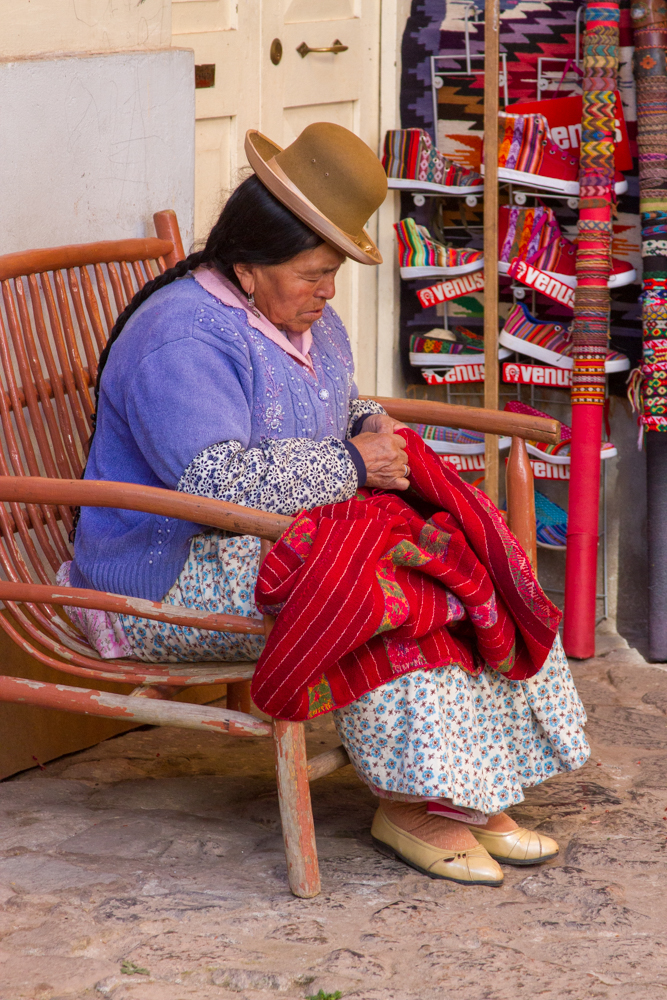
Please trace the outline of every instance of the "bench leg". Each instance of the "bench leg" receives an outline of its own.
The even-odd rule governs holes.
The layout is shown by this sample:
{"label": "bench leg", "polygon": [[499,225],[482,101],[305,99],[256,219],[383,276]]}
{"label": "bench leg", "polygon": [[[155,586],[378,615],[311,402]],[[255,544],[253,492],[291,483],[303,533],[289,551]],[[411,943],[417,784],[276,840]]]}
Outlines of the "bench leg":
{"label": "bench leg", "polygon": [[304,724],[273,719],[273,727],[278,793],[290,889],[297,897],[310,898],[318,895],[321,889],[307,768]]}
{"label": "bench leg", "polygon": [[251,711],[251,697],[250,693],[251,681],[240,681],[227,684],[227,696],[226,705],[227,709],[244,713],[249,715]]}

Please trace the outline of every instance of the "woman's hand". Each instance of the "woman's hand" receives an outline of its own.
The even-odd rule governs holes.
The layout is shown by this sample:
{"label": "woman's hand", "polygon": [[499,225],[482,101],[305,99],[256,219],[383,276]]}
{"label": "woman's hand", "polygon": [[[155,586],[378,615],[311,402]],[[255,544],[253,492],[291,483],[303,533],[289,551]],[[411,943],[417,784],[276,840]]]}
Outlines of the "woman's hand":
{"label": "woman's hand", "polygon": [[[409,470],[404,438],[393,433],[393,429],[384,431],[364,431],[353,438],[351,442],[358,450],[365,464],[367,472],[366,487],[390,490],[407,490],[410,484],[408,480]],[[385,415],[373,415],[364,422],[365,429],[370,421],[387,421],[397,428],[404,427]]]}
{"label": "woman's hand", "polygon": [[363,433],[382,433],[391,434],[401,429],[406,429],[407,425],[395,420],[386,414],[373,414],[366,417],[363,422],[362,428]]}

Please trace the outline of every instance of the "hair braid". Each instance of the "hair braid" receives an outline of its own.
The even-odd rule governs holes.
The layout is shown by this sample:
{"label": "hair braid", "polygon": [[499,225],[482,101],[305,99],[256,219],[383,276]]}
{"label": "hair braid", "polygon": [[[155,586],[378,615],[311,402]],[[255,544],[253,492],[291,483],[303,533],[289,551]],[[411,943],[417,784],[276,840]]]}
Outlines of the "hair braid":
{"label": "hair braid", "polygon": [[[99,359],[95,389],[95,401],[97,409],[102,374],[107,362],[111,348],[120,335],[127,322],[134,313],[154,292],[180,278],[206,261],[207,255],[205,250],[190,255],[145,284],[134,296],[128,305],[118,316]],[[95,417],[92,424],[95,426]]]}
{"label": "hair braid", "polygon": [[[111,348],[120,335],[127,322],[134,313],[154,292],[180,278],[207,260],[206,250],[191,254],[186,258],[145,284],[134,296],[126,307],[118,316],[113,326],[106,344],[100,355],[95,386],[95,410],[91,416],[93,429],[87,444],[89,452],[96,429],[100,387],[102,374],[108,360]],[[81,511],[80,506],[75,506],[73,514],[73,526],[69,534],[69,542],[74,542]],[[85,465],[81,477],[85,477]]]}

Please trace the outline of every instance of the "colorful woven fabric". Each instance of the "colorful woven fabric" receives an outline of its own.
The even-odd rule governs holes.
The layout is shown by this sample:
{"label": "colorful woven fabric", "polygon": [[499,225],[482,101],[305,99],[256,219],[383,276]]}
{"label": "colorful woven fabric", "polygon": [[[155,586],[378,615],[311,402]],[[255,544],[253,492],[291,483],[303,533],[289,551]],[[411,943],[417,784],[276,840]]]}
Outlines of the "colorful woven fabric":
{"label": "colorful woven fabric", "polygon": [[[557,464],[570,464],[570,456],[572,437],[572,428],[561,420],[560,425],[560,441],[556,444],[549,444],[544,442],[526,441],[528,453],[536,457],[543,457],[548,461]],[[551,418],[551,414],[539,410],[518,400],[513,400],[506,403],[504,409],[509,412],[522,413],[547,419]],[[602,442],[601,451],[601,459],[617,456],[617,448],[610,442]]]}
{"label": "colorful woven fabric", "polygon": [[662,0],[643,0],[632,6],[635,45],[634,66],[637,94],[640,200],[642,230],[643,284],[642,309],[643,331],[643,356],[640,371],[634,374],[629,395],[639,410],[640,424],[645,431],[667,431],[667,68],[665,58],[667,43],[667,4]]}
{"label": "colorful woven fabric", "polygon": [[611,270],[612,209],[615,169],[614,159],[615,97],[618,60],[618,29],[620,17],[618,4],[607,0],[589,0],[585,15],[583,99],[580,168],[580,208],[577,261],[577,287],[575,293],[575,316],[572,328],[574,367],[571,397],[573,404],[605,404],[605,363],[609,332],[610,300],[607,284]]}
{"label": "colorful woven fabric", "polygon": [[[506,403],[504,407],[505,411],[515,413],[520,413],[542,418],[553,419],[551,414],[546,413],[518,400],[511,400]],[[561,443],[568,442],[571,440],[572,434],[571,428],[566,423],[560,422],[560,435]],[[560,446],[557,445],[553,446],[545,446],[556,448]]]}
{"label": "colorful woven fabric", "polygon": [[[522,354],[561,368],[573,368],[572,354],[573,349],[571,328],[562,324],[542,322],[532,315],[524,302],[517,302],[510,312],[499,337],[499,343],[503,346]],[[605,349],[604,369],[608,372],[624,371],[629,368],[628,358],[622,353]]]}
{"label": "colorful woven fabric", "polygon": [[452,354],[473,353],[484,352],[483,336],[463,328],[455,328],[456,342],[417,334],[412,335],[410,341],[410,353]]}
{"label": "colorful woven fabric", "polygon": [[[545,271],[553,271],[560,255],[562,236],[552,209],[538,205],[532,208],[520,208],[513,206],[501,206],[499,210],[499,264],[509,265],[514,258],[518,258],[536,266]],[[575,248],[570,244],[573,257]]]}
{"label": "colorful woven fabric", "polygon": [[[519,260],[557,277],[570,287],[577,288],[576,269],[578,252],[576,245],[563,236],[558,222],[552,209],[540,204],[532,208],[518,208],[514,206],[501,206],[499,210],[499,273],[514,275],[511,265],[513,260]],[[612,259],[611,274],[607,283],[610,288],[620,287],[633,282],[636,276],[635,269],[626,261]],[[588,254],[588,244],[584,241],[579,250],[587,265],[587,272],[593,273]],[[610,228],[605,228],[605,232],[611,232]]]}
{"label": "colorful woven fabric", "polygon": [[567,512],[540,492],[535,489],[536,536],[538,545],[546,547],[565,548],[566,544],[567,524]]}
{"label": "colorful woven fabric", "polygon": [[443,156],[434,145],[428,132],[418,128],[391,130],[386,133],[382,162],[388,177],[392,178],[416,180],[433,183],[449,187],[483,187],[483,179],[481,175]]}
{"label": "colorful woven fabric", "polygon": [[480,251],[463,248],[447,247],[437,242],[431,235],[426,227],[417,224],[414,219],[409,217],[402,220],[394,226],[398,239],[399,266],[404,268],[425,267],[456,268],[479,262],[479,267],[483,267],[483,256]]}
{"label": "colorful woven fabric", "polygon": [[524,302],[517,302],[508,315],[499,338],[499,343],[510,348],[553,364],[558,364],[562,357],[570,355],[572,347],[570,329],[561,323],[541,322],[531,314]]}
{"label": "colorful woven fabric", "polygon": [[[416,670],[455,663],[476,676],[487,666],[514,680],[535,675],[552,648],[561,614],[540,589],[527,557],[490,500],[444,465],[413,430],[403,430],[411,471],[411,484],[418,496],[437,509],[427,521],[396,494],[361,491],[357,499],[312,510],[297,519],[270,552],[261,568],[256,590],[258,608],[278,617],[253,676],[252,693],[255,704],[273,717],[300,720],[344,706],[395,677]],[[464,622],[452,611],[462,603],[467,613]]]}
{"label": "colorful woven fabric", "polygon": [[501,112],[499,116],[499,142],[498,167],[536,174],[539,172],[544,154],[544,147],[548,134],[547,120],[541,115],[514,115]]}
{"label": "colorful woven fabric", "polygon": [[416,433],[425,441],[432,441],[445,442],[455,444],[484,445],[484,433],[469,430],[452,428],[441,426],[417,424],[414,427]]}

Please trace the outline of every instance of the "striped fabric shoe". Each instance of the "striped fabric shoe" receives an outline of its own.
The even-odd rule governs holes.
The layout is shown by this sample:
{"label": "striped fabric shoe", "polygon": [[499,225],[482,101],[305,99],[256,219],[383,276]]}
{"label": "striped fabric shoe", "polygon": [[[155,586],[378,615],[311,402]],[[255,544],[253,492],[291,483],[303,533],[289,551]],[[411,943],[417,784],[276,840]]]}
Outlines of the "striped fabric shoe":
{"label": "striped fabric shoe", "polygon": [[426,227],[418,225],[414,219],[408,217],[394,226],[397,234],[400,272],[402,278],[435,277],[454,277],[483,269],[483,255],[480,251],[447,247],[434,240]]}
{"label": "striped fabric shoe", "polygon": [[[483,454],[485,449],[484,434],[480,432],[429,425],[413,425],[414,429],[425,442],[438,454],[461,454],[470,455]],[[510,447],[511,438],[500,438],[499,448]]]}
{"label": "striped fabric shoe", "polygon": [[[523,302],[517,302],[511,311],[499,336],[499,343],[509,349],[563,369],[572,369],[574,364],[571,354],[572,348],[571,337],[569,329],[558,323],[541,322],[534,317]],[[608,350],[605,366],[606,373],[628,370],[630,366],[628,358],[619,352]]]}
{"label": "striped fabric shoe", "polygon": [[[459,326],[456,330],[456,341],[442,339],[434,336],[415,334],[410,337],[410,350],[409,359],[411,364],[421,366],[428,366],[447,367],[483,361],[484,344],[482,336]],[[498,352],[499,361],[507,357],[512,353],[508,349],[501,347]]]}
{"label": "striped fabric shoe", "polygon": [[[571,195],[579,195],[579,157],[571,150],[563,151],[552,139],[546,118],[539,114],[513,114],[509,111],[499,113],[499,137],[498,180],[523,184],[529,187]],[[620,194],[627,190],[627,181],[619,175],[615,185],[615,194]]]}
{"label": "striped fabric shoe", "polygon": [[[499,210],[499,274],[509,275],[512,259],[518,258],[556,278],[572,288],[577,288],[576,267],[576,246],[563,236],[552,209],[539,204],[533,208],[501,206]],[[608,281],[608,288],[616,288],[632,283],[636,278],[636,272],[632,265],[624,261],[612,259],[612,272]]]}
{"label": "striped fabric shoe", "polygon": [[[526,447],[529,454],[551,464],[562,465],[567,465],[571,464],[570,452],[572,435],[571,427],[561,421],[561,441],[554,445],[541,442],[526,441]],[[519,401],[508,401],[504,408],[507,412],[521,413],[550,419],[551,415]],[[602,442],[601,449],[601,459],[605,460],[617,456],[617,448],[610,442]]]}
{"label": "striped fabric shoe", "polygon": [[566,549],[567,525],[567,512],[540,492],[535,489],[535,502],[536,524],[537,546],[545,548],[562,550]]}
{"label": "striped fabric shoe", "polygon": [[389,187],[417,191],[434,191],[442,194],[458,196],[483,192],[483,179],[481,175],[447,158],[434,147],[430,134],[418,128],[387,131],[382,162],[387,174]]}

